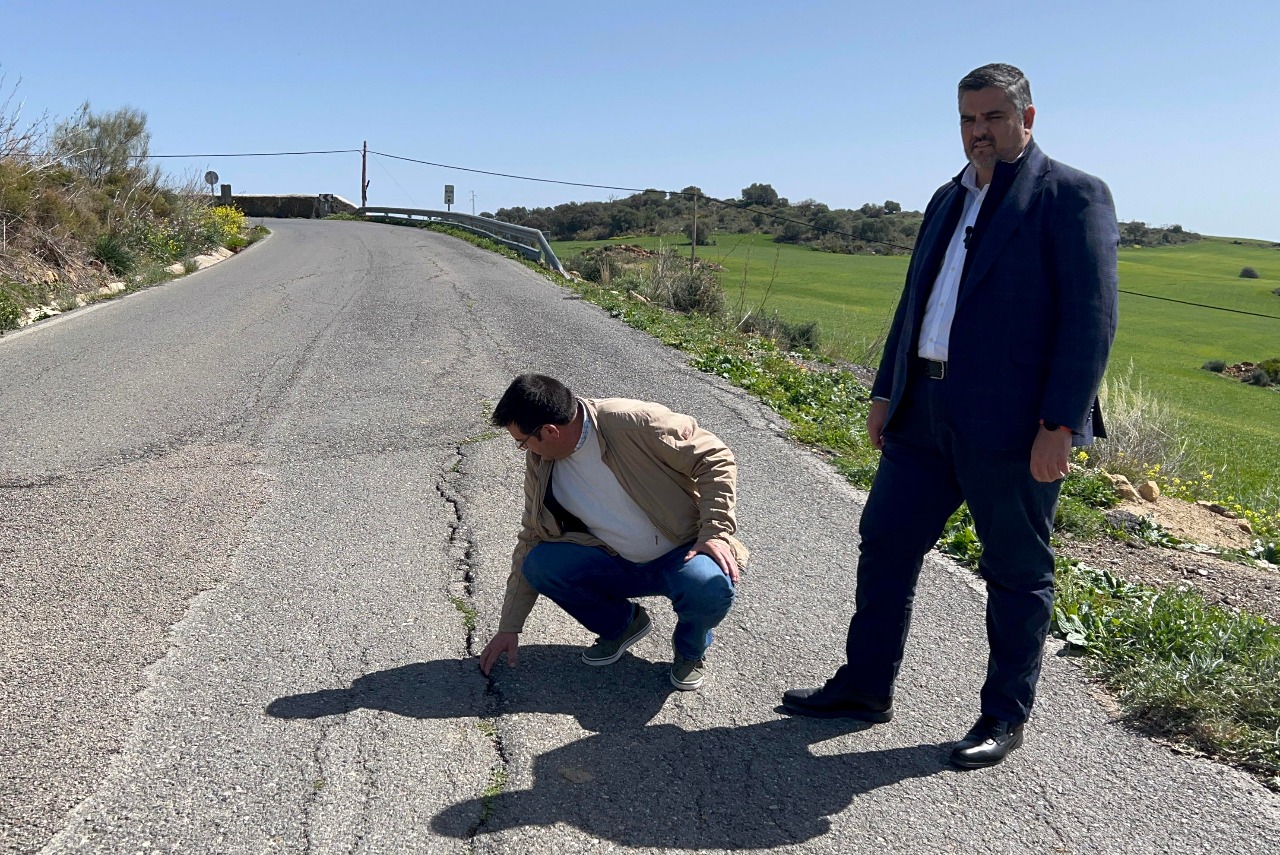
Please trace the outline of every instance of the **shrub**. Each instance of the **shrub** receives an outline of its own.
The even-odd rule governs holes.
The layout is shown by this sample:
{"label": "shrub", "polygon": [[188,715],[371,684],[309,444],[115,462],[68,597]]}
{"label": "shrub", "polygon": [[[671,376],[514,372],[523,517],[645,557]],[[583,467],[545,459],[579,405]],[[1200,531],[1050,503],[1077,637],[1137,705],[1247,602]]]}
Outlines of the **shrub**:
{"label": "shrub", "polygon": [[1267,373],[1272,383],[1280,384],[1280,358],[1273,358],[1262,361],[1257,367]]}
{"label": "shrub", "polygon": [[1259,279],[1260,276],[1256,269],[1252,267],[1247,266],[1242,268],[1241,272],[1239,274],[1239,278],[1255,279]]}
{"label": "shrub", "polygon": [[1087,449],[1088,465],[1133,478],[1145,478],[1148,471],[1157,466],[1169,477],[1187,474],[1187,440],[1178,438],[1183,434],[1181,426],[1168,408],[1143,388],[1140,380],[1134,378],[1132,361],[1125,373],[1115,375],[1102,385],[1100,395],[1106,420],[1108,436]]}
{"label": "shrub", "polygon": [[245,225],[245,215],[237,208],[233,206],[218,206],[207,210],[204,225],[214,242],[220,245],[230,247],[231,243],[237,240],[242,240],[241,233]]}
{"label": "shrub", "polygon": [[17,328],[22,314],[22,309],[9,294],[0,291],[0,331],[8,330]]}
{"label": "shrub", "polygon": [[[713,229],[710,223],[705,220],[697,224],[697,239],[696,244],[699,246],[707,246],[716,244],[713,235]],[[685,237],[692,241],[694,226],[693,222],[689,221],[683,226],[682,231]]]}
{"label": "shrub", "polygon": [[671,285],[670,294],[670,306],[677,311],[685,313],[696,313],[712,317],[723,316],[727,306],[727,298],[718,278],[709,271],[700,268],[691,271],[683,269]]}
{"label": "shrub", "polygon": [[145,113],[133,107],[123,107],[107,112],[94,112],[87,100],[80,107],[76,115],[55,127],[50,143],[52,151],[92,185],[129,188],[158,184],[159,172],[147,166],[150,137]]}
{"label": "shrub", "polygon": [[621,264],[606,251],[597,251],[583,254],[567,259],[565,263],[566,268],[577,271],[585,279],[608,287],[621,271]]}
{"label": "shrub", "polygon": [[135,257],[128,247],[126,239],[122,235],[112,232],[105,232],[96,238],[91,251],[91,256],[100,262],[115,275],[120,276],[127,275],[133,268],[135,264]]}
{"label": "shrub", "polygon": [[727,308],[727,298],[718,277],[714,272],[701,267],[690,270],[687,261],[668,248],[660,248],[654,258],[648,271],[644,287],[640,292],[647,298],[669,309],[685,314],[694,313],[712,317],[722,316]]}
{"label": "shrub", "polygon": [[1256,367],[1245,377],[1243,382],[1260,387],[1269,387],[1275,382],[1266,369],[1259,366]]}
{"label": "shrub", "polygon": [[742,330],[772,339],[785,349],[792,351],[806,350],[817,352],[820,344],[820,329],[817,321],[799,322],[791,322],[781,317],[776,310],[769,316],[752,309],[739,325]]}
{"label": "shrub", "polygon": [[1225,361],[1221,360],[1208,360],[1200,367],[1204,370],[1220,373],[1224,371],[1226,367]]}

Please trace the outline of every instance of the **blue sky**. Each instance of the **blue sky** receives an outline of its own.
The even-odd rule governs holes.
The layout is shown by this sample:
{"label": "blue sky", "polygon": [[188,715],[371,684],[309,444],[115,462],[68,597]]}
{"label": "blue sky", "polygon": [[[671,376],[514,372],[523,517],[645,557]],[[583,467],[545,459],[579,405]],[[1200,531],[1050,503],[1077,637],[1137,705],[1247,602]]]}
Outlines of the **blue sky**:
{"label": "blue sky", "polygon": [[[403,2],[108,3],[64,0],[6,0],[0,10],[0,67],[30,116],[67,117],[86,99],[99,111],[130,105],[147,112],[154,154],[360,148],[464,167],[594,184],[675,190],[694,184],[713,196],[734,197],[751,182],[766,182],[794,202],[809,197],[839,208],[892,199],[920,210],[933,190],[962,166],[954,85],[968,70],[990,61],[1011,62],[1028,73],[1037,110],[1036,139],[1049,155],[1104,178],[1113,190],[1119,216],[1214,234],[1280,240],[1280,3],[1100,2],[995,4],[649,0],[645,3]],[[437,208],[445,182],[457,187],[457,209],[482,211],[608,198],[611,192],[498,178],[370,157],[370,204]],[[191,177],[212,168],[238,192],[332,192],[359,201],[359,154],[285,158],[204,158],[163,162],[170,172]]]}

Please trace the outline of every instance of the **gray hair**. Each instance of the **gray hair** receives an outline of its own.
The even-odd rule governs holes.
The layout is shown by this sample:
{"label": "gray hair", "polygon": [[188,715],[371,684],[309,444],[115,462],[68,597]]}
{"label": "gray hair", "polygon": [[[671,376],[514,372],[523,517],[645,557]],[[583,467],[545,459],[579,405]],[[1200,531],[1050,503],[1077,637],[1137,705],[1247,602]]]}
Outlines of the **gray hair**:
{"label": "gray hair", "polygon": [[1018,112],[1023,113],[1032,103],[1029,81],[1021,70],[1011,65],[1002,63],[992,63],[970,71],[958,84],[958,97],[962,97],[966,91],[976,91],[992,87],[1001,89],[1011,101]]}

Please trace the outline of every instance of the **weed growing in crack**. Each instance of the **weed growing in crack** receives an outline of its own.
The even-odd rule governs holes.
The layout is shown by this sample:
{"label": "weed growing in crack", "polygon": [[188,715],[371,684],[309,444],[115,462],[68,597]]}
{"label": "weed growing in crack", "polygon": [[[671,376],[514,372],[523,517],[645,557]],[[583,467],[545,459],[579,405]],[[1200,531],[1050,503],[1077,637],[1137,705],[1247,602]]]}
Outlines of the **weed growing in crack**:
{"label": "weed growing in crack", "polygon": [[501,437],[503,435],[495,430],[490,430],[474,436],[465,438],[460,441],[460,444],[469,444],[483,442]]}
{"label": "weed growing in crack", "polygon": [[476,626],[477,610],[470,604],[460,597],[450,597],[450,601],[462,616],[463,624],[468,633],[474,632]]}

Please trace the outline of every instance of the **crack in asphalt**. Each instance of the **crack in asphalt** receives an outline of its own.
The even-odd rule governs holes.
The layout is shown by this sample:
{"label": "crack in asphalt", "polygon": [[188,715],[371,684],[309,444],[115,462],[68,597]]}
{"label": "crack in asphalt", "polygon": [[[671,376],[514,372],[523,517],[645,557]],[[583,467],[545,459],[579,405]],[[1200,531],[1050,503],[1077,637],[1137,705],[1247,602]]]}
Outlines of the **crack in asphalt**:
{"label": "crack in asphalt", "polygon": [[[448,551],[454,557],[463,606],[457,606],[462,613],[466,654],[470,657],[478,656],[475,633],[475,594],[476,544],[474,531],[467,519],[466,497],[459,484],[465,477],[463,470],[468,458],[467,447],[470,441],[464,440],[456,445],[454,463],[440,477],[436,485],[437,493],[454,514],[449,523]],[[488,785],[480,795],[480,810],[475,822],[468,830],[465,842],[465,851],[473,853],[476,840],[490,820],[495,800],[508,780],[511,761],[501,728],[504,700],[500,686],[493,676],[489,676],[483,698],[483,707],[477,720],[477,727],[493,747],[495,761],[491,768]]]}

